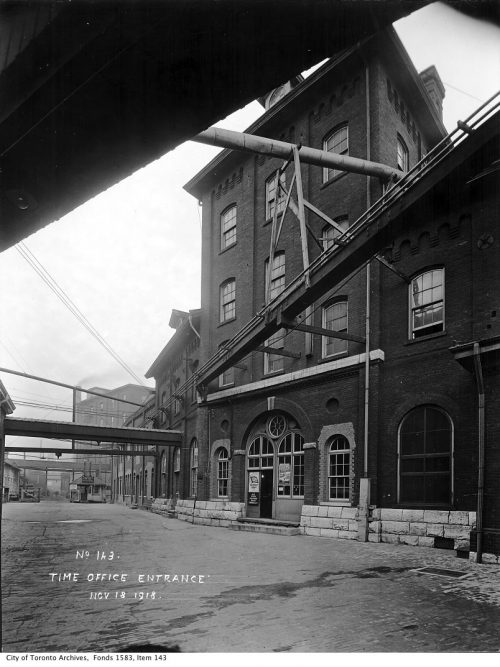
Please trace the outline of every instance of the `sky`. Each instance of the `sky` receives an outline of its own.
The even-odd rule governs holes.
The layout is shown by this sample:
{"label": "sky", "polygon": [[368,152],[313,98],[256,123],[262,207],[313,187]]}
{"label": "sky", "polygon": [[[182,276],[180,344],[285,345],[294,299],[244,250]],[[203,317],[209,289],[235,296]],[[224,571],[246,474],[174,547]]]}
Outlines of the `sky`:
{"label": "sky", "polygon": [[[143,376],[173,333],[168,324],[172,308],[187,310],[200,307],[201,210],[196,200],[183,190],[183,185],[220,150],[192,142],[187,142],[174,150],[25,240],[25,244],[99,332],[119,355],[149,387],[154,384]],[[2,317],[0,323],[0,366],[86,388],[97,386],[111,388],[135,381],[91,336],[42,281],[15,247],[0,254],[0,284],[5,287],[2,294]],[[445,5],[433,4],[396,23],[395,27],[419,72],[434,63],[445,86],[444,121],[449,132],[499,89],[500,76],[500,28],[463,15]],[[71,407],[72,397],[70,391],[0,372],[0,378],[17,406],[14,416],[47,419],[71,420],[71,412],[52,409],[48,406]],[[258,102],[254,102],[216,125],[242,131],[264,111]],[[28,406],[23,403],[44,403],[44,408]]]}

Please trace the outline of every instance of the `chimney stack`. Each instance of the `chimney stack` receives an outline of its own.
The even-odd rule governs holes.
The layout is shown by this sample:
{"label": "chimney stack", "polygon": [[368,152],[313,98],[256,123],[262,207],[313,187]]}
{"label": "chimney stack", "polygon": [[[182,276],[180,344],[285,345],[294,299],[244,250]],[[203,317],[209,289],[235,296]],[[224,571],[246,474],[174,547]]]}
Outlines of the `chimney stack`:
{"label": "chimney stack", "polygon": [[445,96],[445,88],[435,66],[433,65],[419,73],[419,75],[425,87],[430,98],[437,110],[440,118],[442,121],[443,115],[443,100]]}

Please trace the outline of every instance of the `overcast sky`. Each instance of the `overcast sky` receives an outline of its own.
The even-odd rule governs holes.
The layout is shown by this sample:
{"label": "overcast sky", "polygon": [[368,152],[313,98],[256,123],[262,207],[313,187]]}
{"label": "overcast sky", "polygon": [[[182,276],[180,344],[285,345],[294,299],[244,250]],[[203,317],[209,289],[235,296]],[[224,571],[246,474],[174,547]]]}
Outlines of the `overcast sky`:
{"label": "overcast sky", "polygon": [[[218,149],[188,142],[24,241],[27,246],[105,339],[141,378],[174,332],[167,326],[172,308],[188,310],[200,306],[200,250],[201,212],[196,201],[181,187],[217,153]],[[0,366],[88,388],[96,385],[111,388],[134,381],[98,344],[41,280],[14,247],[0,254],[0,283],[2,287],[2,317],[0,323]],[[497,90],[500,79],[500,29],[464,16],[445,5],[430,5],[394,25],[419,72],[434,63],[446,87],[444,106],[445,124],[451,130]],[[16,415],[55,419],[71,419],[69,413],[23,406],[20,401],[71,405],[71,393],[51,386],[0,373],[0,377],[17,405]],[[217,125],[242,131],[262,113],[262,106],[255,102]]]}

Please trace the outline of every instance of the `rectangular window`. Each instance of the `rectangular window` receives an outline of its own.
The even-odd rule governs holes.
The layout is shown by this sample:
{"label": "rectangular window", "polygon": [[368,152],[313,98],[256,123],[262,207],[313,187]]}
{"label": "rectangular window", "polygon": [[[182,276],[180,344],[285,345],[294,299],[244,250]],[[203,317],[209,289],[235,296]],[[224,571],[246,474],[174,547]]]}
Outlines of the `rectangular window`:
{"label": "rectangular window", "polygon": [[[280,252],[274,255],[271,276],[269,301],[270,301],[277,297],[285,288],[285,252]],[[269,266],[269,260],[266,260],[265,269],[265,289],[267,285]],[[266,295],[266,301],[267,299],[267,293]]]}
{"label": "rectangular window", "polygon": [[341,435],[336,435],[331,438],[328,455],[328,476],[329,500],[349,500],[350,492],[350,468],[351,464],[349,443],[345,437]]}
{"label": "rectangular window", "polygon": [[[284,371],[284,357],[280,355],[269,353],[264,353],[264,373],[267,374]],[[285,329],[280,329],[265,342],[265,346],[280,349],[284,348]]]}
{"label": "rectangular window", "polygon": [[[329,135],[325,139],[323,143],[323,151],[330,152],[342,155],[349,155],[349,138],[348,125],[346,124],[336,129]],[[323,172],[323,181],[325,182],[345,172],[341,170],[332,168],[324,167]]]}
{"label": "rectangular window", "polygon": [[[323,247],[324,252],[334,245],[335,239],[341,236],[341,232],[336,228],[330,224],[323,227],[321,240]],[[343,232],[347,230],[349,226],[348,216],[340,216],[335,219],[336,223],[341,227]]]}
{"label": "rectangular window", "polygon": [[410,321],[410,337],[414,339],[431,334],[444,331],[444,269],[435,269],[421,274],[412,280],[410,287],[410,306],[411,310]]}
{"label": "rectangular window", "polygon": [[[348,305],[347,301],[340,301],[323,308],[322,319],[323,328],[333,331],[347,333],[348,329]],[[348,340],[324,336],[322,338],[322,354],[323,358],[332,356],[347,352],[348,348]]]}
{"label": "rectangular window", "polygon": [[[276,174],[274,174],[266,180],[266,220],[273,219],[276,199]],[[286,180],[284,172],[280,177],[280,184],[278,199],[278,207],[277,214],[281,213],[284,209],[286,198],[285,190],[286,186]]]}
{"label": "rectangular window", "polygon": [[237,206],[232,206],[221,214],[221,251],[235,243],[236,243],[236,232],[237,210]]}
{"label": "rectangular window", "polygon": [[397,168],[405,173],[409,171],[409,152],[407,147],[403,139],[398,135],[397,140]]}
{"label": "rectangular window", "polygon": [[220,321],[221,323],[235,318],[235,279],[230,279],[221,285],[220,292]]}

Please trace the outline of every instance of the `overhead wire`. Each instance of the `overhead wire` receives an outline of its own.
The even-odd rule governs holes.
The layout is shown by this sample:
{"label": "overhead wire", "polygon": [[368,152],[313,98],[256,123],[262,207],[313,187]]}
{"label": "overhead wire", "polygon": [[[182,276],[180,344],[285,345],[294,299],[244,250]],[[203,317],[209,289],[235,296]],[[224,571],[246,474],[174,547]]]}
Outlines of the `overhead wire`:
{"label": "overhead wire", "polygon": [[46,284],[85,328],[128,374],[131,375],[138,384],[145,386],[144,381],[134,372],[95,328],[47,270],[29,249],[22,240],[15,248],[18,252]]}

